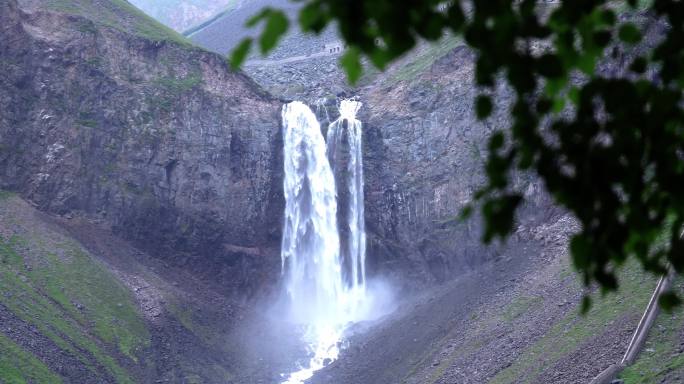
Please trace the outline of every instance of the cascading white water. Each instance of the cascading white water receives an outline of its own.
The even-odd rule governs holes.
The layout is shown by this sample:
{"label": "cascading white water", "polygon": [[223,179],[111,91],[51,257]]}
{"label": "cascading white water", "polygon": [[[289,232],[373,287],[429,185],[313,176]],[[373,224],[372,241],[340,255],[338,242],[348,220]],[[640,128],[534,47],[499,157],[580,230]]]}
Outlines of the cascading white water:
{"label": "cascading white water", "polygon": [[[337,224],[337,199],[334,174],[327,153],[331,153],[322,136],[320,126],[311,110],[301,102],[293,102],[283,106],[284,152],[284,193],[286,201],[284,230],[281,253],[286,287],[291,307],[291,318],[304,327],[304,338],[309,348],[311,357],[307,363],[301,364],[299,370],[288,375],[283,384],[302,383],[316,371],[337,358],[344,331],[350,324],[363,318],[365,295],[365,234],[363,214],[363,181],[361,151],[361,124],[355,116],[361,104],[355,101],[344,100],[340,108],[340,118],[329,127],[329,134],[340,136],[346,119],[350,146],[349,181],[350,202],[348,218],[350,233],[349,244],[351,263],[343,263],[341,259],[339,234]],[[335,137],[328,145],[337,145]],[[349,264],[349,270],[345,270],[345,264]]]}
{"label": "cascading white water", "polygon": [[347,224],[349,229],[348,244],[347,248],[349,259],[350,269],[349,282],[354,290],[365,291],[365,264],[366,242],[363,193],[364,189],[362,149],[362,123],[355,117],[362,105],[359,101],[346,99],[342,101],[339,108],[340,116],[336,121],[330,124],[327,135],[327,151],[329,160],[332,164],[334,170],[340,161],[337,157],[339,148],[346,128],[349,150],[349,157],[347,167],[347,182],[349,193]]}
{"label": "cascading white water", "polygon": [[283,272],[286,276],[286,287],[291,300],[292,312],[298,322],[304,322],[314,318],[328,318],[335,315],[336,304],[343,292],[342,281],[339,276],[341,268],[339,256],[339,236],[336,223],[337,207],[334,177],[326,155],[326,147],[316,118],[307,106],[299,102],[293,102],[283,107],[284,145],[284,193],[286,202],[284,229],[281,250]]}

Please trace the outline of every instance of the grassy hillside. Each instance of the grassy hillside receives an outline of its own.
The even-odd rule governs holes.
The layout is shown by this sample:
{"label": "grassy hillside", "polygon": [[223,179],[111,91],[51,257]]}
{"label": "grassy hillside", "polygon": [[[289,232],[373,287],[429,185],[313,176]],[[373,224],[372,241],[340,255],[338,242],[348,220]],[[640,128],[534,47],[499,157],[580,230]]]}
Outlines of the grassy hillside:
{"label": "grassy hillside", "polygon": [[[407,384],[470,382],[497,384],[521,383],[587,383],[601,371],[621,358],[643,311],[657,282],[654,277],[643,272],[636,263],[629,263],[619,272],[620,291],[604,296],[597,292],[593,294],[594,306],[584,317],[578,313],[583,289],[567,259],[563,256],[552,260],[546,260],[525,271],[522,276],[508,280],[502,269],[495,272],[499,282],[508,285],[485,300],[438,342],[431,344],[429,352],[413,363],[415,368],[403,381]],[[504,261],[506,271],[513,266]],[[643,381],[650,383],[659,381]]]}
{"label": "grassy hillside", "polygon": [[400,61],[400,63],[389,70],[384,85],[392,85],[401,81],[411,82],[430,69],[435,62],[446,55],[458,46],[464,44],[459,38],[450,35],[444,37],[436,42],[424,45],[417,48]]}
{"label": "grassy hillside", "polygon": [[149,16],[125,0],[45,0],[38,3],[40,7],[61,12],[82,16],[89,19],[98,24],[117,29],[156,41],[169,41],[190,46],[190,42],[178,33]]}
{"label": "grassy hillside", "polygon": [[[137,363],[143,350],[150,344],[150,335],[129,290],[103,265],[95,259],[75,241],[35,218],[36,213],[24,202],[11,194],[3,193],[0,199],[0,302],[0,315],[3,324],[18,331],[0,333],[0,383],[46,383],[61,382],[57,375],[61,364],[75,364],[83,366],[83,377],[95,378],[122,383],[132,383],[131,373],[124,367]],[[48,363],[44,354],[46,348],[59,351],[59,355],[52,353]]]}
{"label": "grassy hillside", "polygon": [[[678,307],[671,313],[660,313],[653,327],[650,332],[644,348],[633,365],[627,368],[620,376],[626,384],[673,383],[684,383],[684,308]],[[684,295],[684,278],[680,277],[674,280],[673,290],[680,295]]]}
{"label": "grassy hillside", "polygon": [[40,383],[44,382],[57,384],[62,383],[62,379],[51,371],[44,363],[10,339],[0,333],[0,379],[4,383]]}
{"label": "grassy hillside", "polygon": [[[234,383],[234,357],[245,353],[231,337],[235,303],[215,294],[199,281],[179,269],[174,269],[142,252],[103,229],[81,218],[55,218],[40,212],[16,195],[0,191],[0,384],[99,383],[103,384],[167,382],[180,383]],[[262,367],[259,363],[254,367],[242,367],[251,373]]]}
{"label": "grassy hillside", "polygon": [[[595,302],[588,314],[583,317],[574,310],[554,324],[544,336],[527,346],[520,354],[514,363],[495,376],[489,383],[524,383],[541,382],[546,374],[561,361],[574,354],[583,353],[605,353],[602,345],[592,345],[595,338],[611,331],[614,325],[630,322],[635,324],[645,308],[656,282],[654,278],[642,272],[637,264],[631,264],[620,273],[620,290],[616,293],[606,295],[594,294]],[[502,315],[504,320],[532,309],[538,303],[534,301],[517,304],[514,302]],[[627,333],[621,339],[628,340],[632,333]],[[514,312],[513,316],[507,314]]]}

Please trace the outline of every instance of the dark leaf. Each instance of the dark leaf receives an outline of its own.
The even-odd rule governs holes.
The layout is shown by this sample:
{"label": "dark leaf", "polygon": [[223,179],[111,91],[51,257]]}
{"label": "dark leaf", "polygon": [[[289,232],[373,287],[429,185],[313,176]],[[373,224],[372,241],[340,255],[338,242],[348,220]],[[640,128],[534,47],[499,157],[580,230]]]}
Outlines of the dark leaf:
{"label": "dark leaf", "polygon": [[632,63],[630,67],[630,70],[638,74],[641,74],[645,72],[647,64],[646,59],[642,57],[637,57]]}
{"label": "dark leaf", "polygon": [[230,64],[232,69],[235,70],[239,69],[239,68],[246,58],[248,54],[252,44],[252,38],[245,38],[233,51],[230,56]]}
{"label": "dark leaf", "polygon": [[310,3],[309,3],[302,8],[299,15],[299,21],[300,25],[304,31],[312,31],[318,33],[324,29],[328,22],[326,15],[322,11],[320,2],[315,1]]}
{"label": "dark leaf", "polygon": [[514,221],[514,213],[522,199],[520,195],[514,194],[489,199],[483,206],[483,212],[486,222],[486,226],[483,240],[486,244],[490,242],[496,237],[504,238],[512,232]]}
{"label": "dark leaf", "polygon": [[670,291],[666,291],[668,292],[663,292],[659,298],[658,303],[666,312],[671,313],[673,309],[681,304],[681,300],[676,293]]}
{"label": "dark leaf", "polygon": [[460,220],[464,221],[468,219],[472,216],[473,210],[473,209],[472,205],[466,205],[461,211],[459,217],[460,215]]}
{"label": "dark leaf", "polygon": [[538,59],[538,70],[541,75],[548,78],[558,78],[564,75],[562,63],[558,56],[551,54],[546,54]]}
{"label": "dark leaf", "polygon": [[582,299],[580,308],[580,312],[582,315],[586,315],[589,311],[591,309],[592,303],[591,297],[584,295]]}
{"label": "dark leaf", "polygon": [[581,270],[586,268],[588,266],[591,259],[591,250],[592,248],[590,242],[586,238],[586,237],[580,234],[578,234],[573,236],[570,244],[570,248],[573,261],[575,267]]}
{"label": "dark leaf", "polygon": [[[544,97],[542,97],[537,101],[537,105],[536,108],[539,113],[544,114],[548,113],[551,109],[554,104],[548,98]],[[561,108],[558,109],[562,109],[562,106]]]}
{"label": "dark leaf", "polygon": [[485,95],[478,95],[476,102],[476,110],[478,119],[484,119],[488,117],[491,113],[493,108],[492,102],[490,97]]}
{"label": "dark leaf", "polygon": [[641,33],[635,25],[631,23],[626,23],[628,24],[623,24],[620,28],[618,33],[620,40],[626,43],[630,44],[634,44],[638,43],[641,39]]}
{"label": "dark leaf", "polygon": [[495,132],[497,133],[493,134],[489,141],[489,150],[493,152],[494,152],[498,150],[503,147],[504,141],[504,136],[502,132]]}
{"label": "dark leaf", "polygon": [[268,16],[272,10],[269,8],[265,8],[260,11],[260,12],[248,19],[245,25],[248,27],[253,27],[257,25],[260,21],[268,17]]}
{"label": "dark leaf", "polygon": [[278,41],[286,32],[289,26],[289,22],[283,11],[271,10],[266,14],[266,25],[259,40],[261,54],[266,54],[274,48]]}
{"label": "dark leaf", "polygon": [[341,57],[340,62],[346,73],[350,83],[355,84],[361,76],[362,72],[362,67],[360,61],[359,49],[353,47],[349,47],[343,56]]}
{"label": "dark leaf", "polygon": [[612,36],[610,32],[606,30],[602,31],[599,31],[594,34],[593,39],[595,44],[599,47],[604,48],[610,44]]}

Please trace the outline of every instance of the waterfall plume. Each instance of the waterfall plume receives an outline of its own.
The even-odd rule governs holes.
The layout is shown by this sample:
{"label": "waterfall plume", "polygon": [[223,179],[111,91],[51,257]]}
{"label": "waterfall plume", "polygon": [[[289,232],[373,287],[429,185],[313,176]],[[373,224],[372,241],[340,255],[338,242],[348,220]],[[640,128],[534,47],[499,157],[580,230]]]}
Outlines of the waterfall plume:
{"label": "waterfall plume", "polygon": [[[341,101],[339,110],[340,114],[339,118],[328,126],[327,139],[327,154],[333,169],[333,174],[341,174],[348,190],[346,220],[348,230],[346,252],[343,256],[347,258],[348,269],[347,274],[347,281],[353,290],[365,290],[365,265],[366,241],[364,211],[364,190],[362,144],[362,123],[355,117],[362,104],[354,100],[346,99]],[[340,153],[345,133],[348,148],[347,167],[343,170],[339,169],[342,164]]]}
{"label": "waterfall plume", "polygon": [[326,147],[316,118],[307,106],[299,102],[293,102],[283,107],[284,147],[284,192],[286,202],[284,228],[281,252],[286,288],[291,301],[292,313],[298,321],[306,322],[312,319],[333,316],[343,291],[342,281],[340,277],[339,240],[336,219],[337,207],[334,177],[326,155]]}
{"label": "waterfall plume", "polygon": [[[328,144],[324,140],[319,123],[310,108],[300,102],[293,102],[283,106],[284,170],[285,219],[281,252],[283,273],[290,306],[290,318],[303,327],[303,334],[310,353],[310,359],[299,367],[298,371],[289,374],[284,382],[290,384],[301,383],[330,362],[337,359],[344,331],[350,324],[363,319],[366,298],[365,257],[365,230],[363,196],[362,124],[355,116],[362,103],[345,99],[340,106],[340,117],[328,127]],[[342,162],[335,155],[345,133],[349,147],[345,181],[350,195],[346,211],[348,234],[346,252],[342,254],[338,223],[338,203],[334,168],[338,168]]]}

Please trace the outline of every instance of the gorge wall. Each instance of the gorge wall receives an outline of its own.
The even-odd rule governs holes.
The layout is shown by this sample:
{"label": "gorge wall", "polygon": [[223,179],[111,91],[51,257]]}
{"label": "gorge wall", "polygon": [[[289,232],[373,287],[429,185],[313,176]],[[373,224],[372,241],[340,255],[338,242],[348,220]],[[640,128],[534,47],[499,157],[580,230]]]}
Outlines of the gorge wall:
{"label": "gorge wall", "polygon": [[[484,122],[478,121],[474,113],[474,101],[478,91],[474,85],[474,55],[463,45],[441,55],[424,70],[409,78],[397,79],[397,69],[381,75],[361,93],[368,108],[362,120],[366,121],[367,165],[366,201],[369,208],[368,215],[369,248],[371,253],[404,265],[398,269],[411,272],[414,281],[422,276],[432,281],[443,281],[495,257],[501,251],[496,247],[486,247],[481,244],[481,221],[477,216],[463,222],[458,219],[461,209],[472,200],[474,194],[485,182],[484,166],[488,137],[493,131],[506,128],[508,115],[506,105],[511,96],[505,88],[499,89],[497,99],[500,105],[493,117]],[[556,212],[535,178],[518,175],[514,179],[515,187],[527,194],[528,201],[519,218],[520,225],[528,225]]]}
{"label": "gorge wall", "polygon": [[[282,185],[282,140],[279,114],[283,101],[269,95],[243,74],[230,71],[221,56],[196,48],[174,33],[141,28],[147,21],[114,2],[75,2],[73,8],[29,0],[3,0],[0,52],[0,97],[3,113],[0,117],[0,188],[17,191],[41,209],[68,217],[81,215],[97,219],[150,252],[222,284],[226,291],[253,293],[277,280],[283,208]],[[442,280],[491,258],[497,250],[481,246],[478,220],[460,223],[455,218],[484,178],[481,172],[486,138],[491,130],[504,126],[505,110],[487,123],[478,123],[473,114],[473,58],[467,49],[449,47],[407,76],[401,67],[368,79],[365,86],[355,91],[364,104],[360,117],[364,123],[365,191],[370,273],[381,272],[393,276],[408,277],[409,286]],[[540,199],[538,184],[521,178],[520,187]],[[124,20],[116,26],[97,15],[108,12]],[[330,118],[335,118],[335,94],[325,99]],[[303,74],[318,67],[315,61],[299,64]],[[312,104],[311,93],[304,82],[302,96]],[[281,78],[277,68],[272,69],[270,78]],[[345,77],[329,72],[328,77],[343,81]],[[312,78],[311,90],[321,80]],[[269,85],[265,78],[256,76],[261,83]]]}
{"label": "gorge wall", "polygon": [[109,26],[94,16],[108,11],[134,23],[141,23],[114,2],[99,2],[90,9],[75,1],[73,10],[51,7],[50,2],[2,0],[0,8],[0,188],[19,192],[42,210],[66,216],[86,215],[112,226],[116,232],[164,258],[228,284],[226,288],[261,285],[264,271],[279,268],[278,252],[282,210],[282,172],[279,103],[242,74],[231,72],[222,57],[196,48],[173,35],[156,40],[132,30]]}

